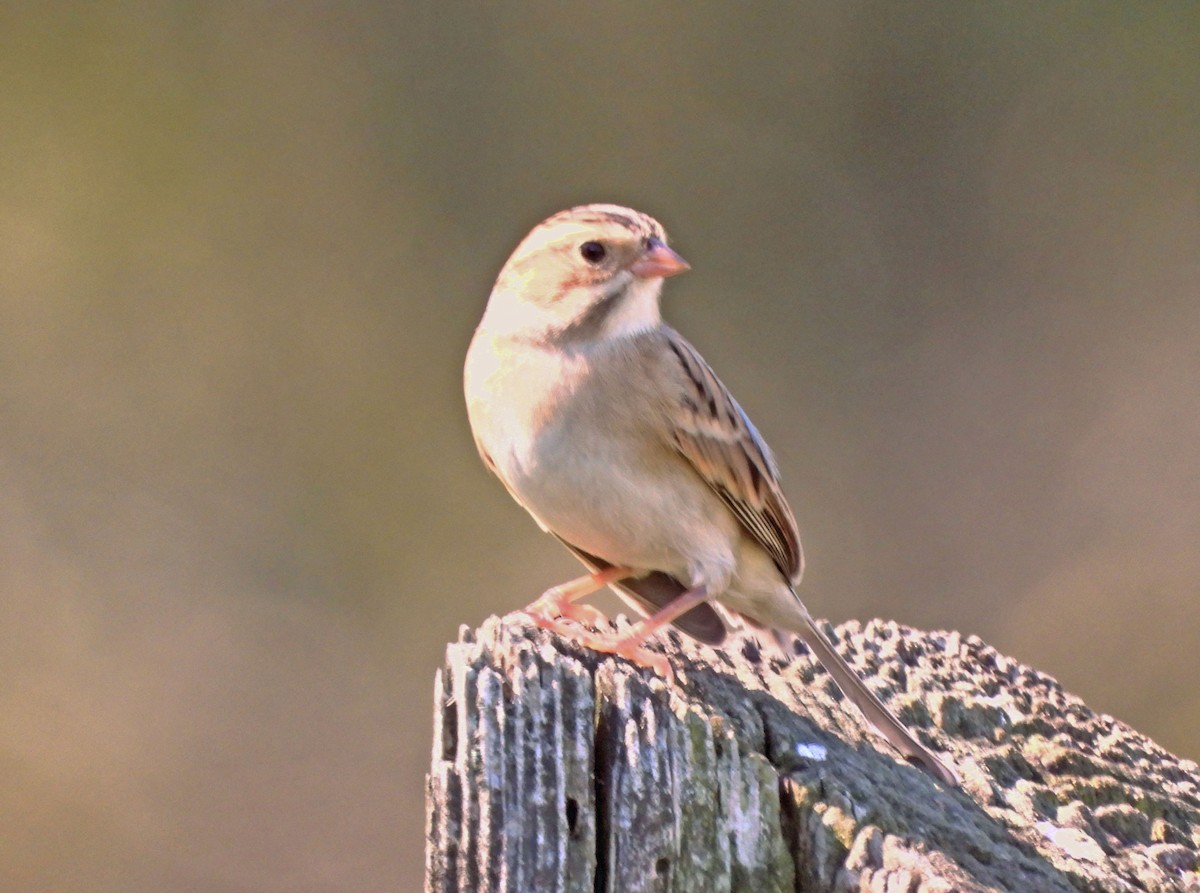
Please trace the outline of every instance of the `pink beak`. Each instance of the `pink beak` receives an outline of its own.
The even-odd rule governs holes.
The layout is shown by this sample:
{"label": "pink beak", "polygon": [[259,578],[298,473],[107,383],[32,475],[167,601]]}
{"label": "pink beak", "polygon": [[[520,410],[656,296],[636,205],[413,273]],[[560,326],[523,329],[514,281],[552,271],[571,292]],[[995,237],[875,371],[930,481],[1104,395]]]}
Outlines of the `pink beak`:
{"label": "pink beak", "polygon": [[643,254],[629,266],[629,270],[636,276],[640,278],[668,277],[687,271],[691,267],[682,257],[657,238],[651,238]]}

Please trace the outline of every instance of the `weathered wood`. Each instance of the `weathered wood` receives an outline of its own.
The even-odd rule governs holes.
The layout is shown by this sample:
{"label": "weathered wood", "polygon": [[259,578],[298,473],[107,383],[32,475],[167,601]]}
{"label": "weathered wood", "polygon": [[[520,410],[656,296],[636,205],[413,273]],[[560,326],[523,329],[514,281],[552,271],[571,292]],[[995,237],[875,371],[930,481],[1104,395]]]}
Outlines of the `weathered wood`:
{"label": "weathered wood", "polygon": [[678,679],[670,684],[622,660],[601,656],[532,627],[516,614],[460,635],[435,683],[436,729],[427,793],[427,893],[596,893],[743,891],[1200,891],[1200,780],[1195,763],[1179,760],[1120,722],[1094,713],[1050,678],[1002,656],[974,637],[916,631],[891,624],[846,625],[830,631],[841,650],[880,694],[933,747],[943,749],[964,777],[964,791],[945,790],[916,769],[889,756],[806,653],[787,663],[749,640],[720,651],[667,637]]}

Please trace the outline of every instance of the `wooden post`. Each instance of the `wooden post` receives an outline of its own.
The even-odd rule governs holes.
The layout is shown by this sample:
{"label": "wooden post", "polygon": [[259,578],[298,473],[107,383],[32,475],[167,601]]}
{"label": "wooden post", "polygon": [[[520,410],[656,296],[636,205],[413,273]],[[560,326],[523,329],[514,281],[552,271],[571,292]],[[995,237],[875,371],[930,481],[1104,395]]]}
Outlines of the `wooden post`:
{"label": "wooden post", "polygon": [[788,891],[1200,891],[1200,776],[1194,763],[1176,758],[1113,718],[1095,714],[1051,679],[957,633],[927,633],[879,622],[830,629],[840,650],[908,724],[953,760],[964,780],[964,791],[948,790],[889,754],[806,653],[786,662],[748,639],[717,652],[670,634],[665,641],[678,677],[670,684],[620,659],[599,655],[536,629],[517,614],[460,634],[435,682],[435,732],[427,792],[426,893],[679,893]]}

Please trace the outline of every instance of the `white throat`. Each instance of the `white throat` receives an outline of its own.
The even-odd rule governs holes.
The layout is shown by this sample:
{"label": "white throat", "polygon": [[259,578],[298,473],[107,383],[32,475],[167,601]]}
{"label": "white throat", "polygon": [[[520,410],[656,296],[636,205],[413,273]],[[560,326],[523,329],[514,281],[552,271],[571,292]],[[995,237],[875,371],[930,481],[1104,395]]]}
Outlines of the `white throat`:
{"label": "white throat", "polygon": [[605,337],[614,338],[637,334],[657,327],[662,323],[659,299],[663,282],[662,278],[632,278],[625,293],[604,320],[603,333]]}

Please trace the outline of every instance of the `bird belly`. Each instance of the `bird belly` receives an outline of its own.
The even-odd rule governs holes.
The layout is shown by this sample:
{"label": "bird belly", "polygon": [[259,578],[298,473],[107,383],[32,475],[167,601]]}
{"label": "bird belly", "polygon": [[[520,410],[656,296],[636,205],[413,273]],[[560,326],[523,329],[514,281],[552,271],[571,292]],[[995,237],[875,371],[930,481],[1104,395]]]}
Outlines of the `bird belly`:
{"label": "bird belly", "polygon": [[[544,527],[572,545],[613,564],[641,571],[663,571],[690,585],[706,581],[718,586],[728,579],[734,566],[733,547],[738,537],[736,522],[713,491],[696,485],[693,471],[684,458],[652,442],[638,455],[628,450],[629,439],[598,433],[582,436],[569,421],[562,425],[546,425],[522,455],[513,456],[510,486],[516,496]],[[714,517],[728,522],[713,525]]]}

